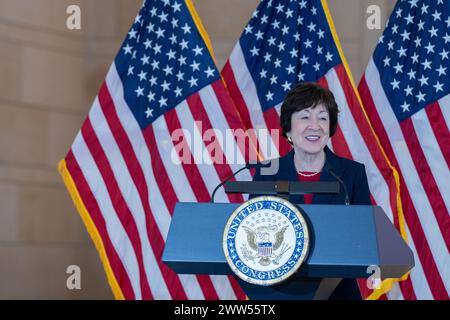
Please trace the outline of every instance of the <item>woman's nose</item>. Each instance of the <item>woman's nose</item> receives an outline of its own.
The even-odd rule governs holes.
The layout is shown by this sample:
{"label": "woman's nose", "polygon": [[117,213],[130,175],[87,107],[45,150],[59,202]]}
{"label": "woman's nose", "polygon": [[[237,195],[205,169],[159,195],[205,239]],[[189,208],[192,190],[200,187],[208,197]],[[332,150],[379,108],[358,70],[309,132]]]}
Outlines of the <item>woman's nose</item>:
{"label": "woman's nose", "polygon": [[310,119],[308,126],[309,129],[318,130],[320,130],[319,122],[318,119],[311,118],[313,119]]}

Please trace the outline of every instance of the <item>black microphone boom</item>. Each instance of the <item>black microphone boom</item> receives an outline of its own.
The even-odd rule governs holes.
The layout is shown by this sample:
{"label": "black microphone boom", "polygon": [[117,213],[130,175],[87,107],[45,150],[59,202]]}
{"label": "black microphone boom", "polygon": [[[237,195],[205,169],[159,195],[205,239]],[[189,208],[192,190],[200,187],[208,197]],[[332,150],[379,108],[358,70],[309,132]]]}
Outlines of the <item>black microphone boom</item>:
{"label": "black microphone boom", "polygon": [[350,205],[350,202],[348,193],[347,188],[345,184],[341,178],[335,173],[334,172],[332,167],[330,166],[328,166],[327,170],[332,176],[336,178],[343,187],[344,188],[345,196],[345,205]]}
{"label": "black microphone boom", "polygon": [[248,169],[263,167],[269,167],[270,165],[270,161],[262,161],[264,162],[254,163],[248,163],[243,167],[235,172],[218,185],[216,187],[213,191],[211,198],[211,203],[214,203],[214,198],[217,191],[217,190],[225,184],[231,179],[243,170]]}

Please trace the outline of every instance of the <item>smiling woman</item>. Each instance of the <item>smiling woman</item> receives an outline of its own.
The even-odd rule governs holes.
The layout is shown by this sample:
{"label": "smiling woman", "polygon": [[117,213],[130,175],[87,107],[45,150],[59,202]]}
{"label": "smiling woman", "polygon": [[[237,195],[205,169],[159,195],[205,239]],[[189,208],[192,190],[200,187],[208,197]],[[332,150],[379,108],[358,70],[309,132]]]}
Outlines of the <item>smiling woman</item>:
{"label": "smiling woman", "polygon": [[[328,90],[314,83],[300,83],[288,93],[281,107],[280,122],[282,134],[294,148],[285,156],[273,161],[279,161],[279,171],[273,174],[265,175],[261,169],[257,169],[253,181],[336,181],[338,176],[344,185],[339,194],[324,194],[315,196],[311,194],[302,196],[294,195],[290,196],[289,201],[295,204],[340,204],[371,205],[370,194],[364,165],[355,161],[339,157],[332,152],[326,145],[336,131],[338,123],[338,107],[332,93]],[[330,299],[361,299],[355,279],[345,279],[339,284]]]}
{"label": "smiling woman", "polygon": [[325,89],[314,83],[304,83],[297,86],[289,92],[282,105],[280,119],[282,131],[282,135],[288,139],[289,143],[293,145],[295,152],[294,161],[298,172],[309,171],[316,172],[320,172],[325,162],[325,156],[324,149],[329,139],[336,131],[338,108],[332,93],[329,90]]}
{"label": "smiling woman", "polygon": [[[264,174],[261,169],[257,169],[253,181],[280,181],[284,180],[291,181],[336,181],[336,176],[341,177],[348,192],[348,199],[351,204],[370,204],[370,194],[364,165],[355,161],[339,157],[332,152],[327,146],[328,141],[335,134],[338,124],[338,116],[339,110],[333,95],[330,91],[314,83],[301,83],[294,87],[287,95],[281,106],[280,123],[282,134],[294,148],[285,156],[273,161],[279,161],[279,169],[276,173]],[[346,204],[345,188],[341,188],[341,193],[333,195],[322,195],[313,199],[313,195],[297,196],[291,196],[290,201],[294,203],[335,204]]]}

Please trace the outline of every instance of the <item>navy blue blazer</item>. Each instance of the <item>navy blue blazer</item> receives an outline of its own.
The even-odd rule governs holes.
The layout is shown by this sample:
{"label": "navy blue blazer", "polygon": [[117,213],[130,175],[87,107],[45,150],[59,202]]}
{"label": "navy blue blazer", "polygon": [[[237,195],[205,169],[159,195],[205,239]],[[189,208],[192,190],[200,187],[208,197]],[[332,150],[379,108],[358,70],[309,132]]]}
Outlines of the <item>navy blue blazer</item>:
{"label": "navy blue blazer", "polygon": [[[324,168],[333,168],[334,173],[342,179],[347,188],[349,196],[350,204],[359,205],[370,205],[371,203],[368,183],[364,165],[355,161],[343,158],[336,155],[327,147],[324,149],[326,157]],[[285,156],[279,159],[279,169],[274,175],[261,175],[261,168],[257,168],[252,181],[298,181],[296,169],[294,163],[294,149]],[[345,204],[345,192],[341,185],[339,194],[317,194],[313,196],[312,204]],[[320,181],[338,181],[325,169],[321,174]],[[304,197],[300,195],[294,195],[289,198],[290,202],[298,204],[304,204]]]}

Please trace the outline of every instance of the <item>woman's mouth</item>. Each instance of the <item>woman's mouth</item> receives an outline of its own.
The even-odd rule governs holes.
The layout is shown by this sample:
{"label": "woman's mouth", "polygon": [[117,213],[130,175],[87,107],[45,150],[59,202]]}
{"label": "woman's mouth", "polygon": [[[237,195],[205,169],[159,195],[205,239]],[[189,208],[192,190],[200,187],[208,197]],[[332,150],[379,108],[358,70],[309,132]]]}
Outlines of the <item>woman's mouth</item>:
{"label": "woman's mouth", "polygon": [[314,142],[318,141],[320,138],[320,136],[318,135],[307,135],[309,136],[305,136],[305,139],[309,141]]}

